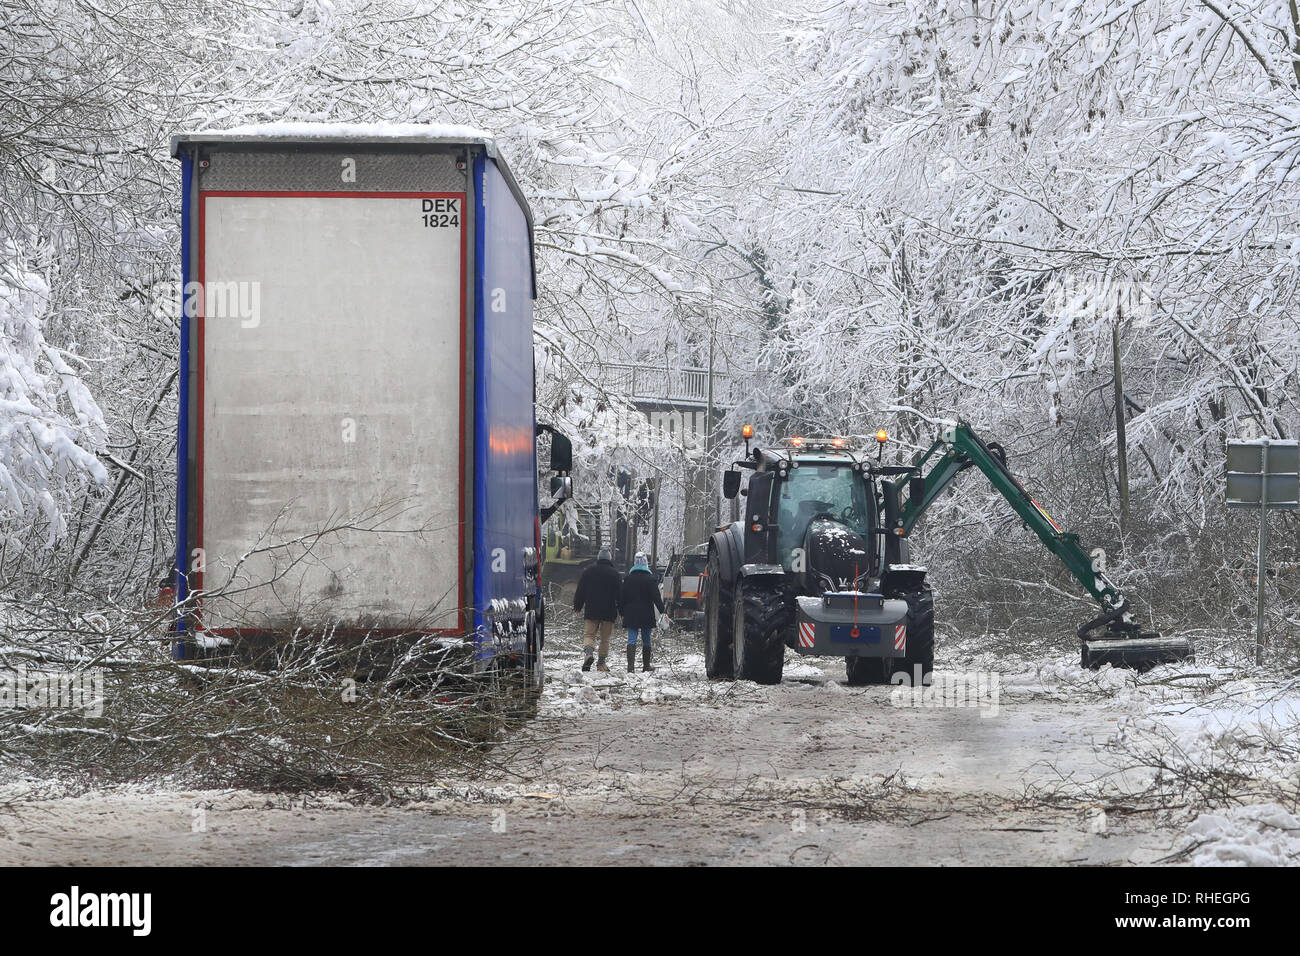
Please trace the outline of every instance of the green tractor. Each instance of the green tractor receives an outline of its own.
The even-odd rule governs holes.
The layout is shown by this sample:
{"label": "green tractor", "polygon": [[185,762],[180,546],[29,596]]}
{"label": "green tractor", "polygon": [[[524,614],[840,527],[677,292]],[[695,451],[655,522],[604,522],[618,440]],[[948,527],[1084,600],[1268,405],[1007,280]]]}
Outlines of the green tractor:
{"label": "green tractor", "polygon": [[1098,602],[1104,613],[1078,627],[1082,665],[1094,668],[1107,664],[1145,669],[1159,663],[1193,658],[1190,643],[1143,630],[1134,620],[1124,595],[1107,579],[1102,564],[1082,548],[1077,535],[1062,531],[1009,471],[1003,447],[978,437],[966,422],[951,426],[913,466],[886,465],[879,459],[888,435],[877,432],[878,449],[874,460],[841,439],[789,439],[780,449],[748,449],[752,430],[745,428],[747,456],[734,466],[753,471],[744,490],[736,468],[725,472],[723,490],[729,500],[742,496],[742,519],[712,534],[703,582],[705,666],[710,679],[742,679],[764,684],[780,683],[787,646],[802,655],[845,657],[849,685],[892,683],[929,684],[934,660],[934,603],[925,568],[911,563],[908,536],[916,522],[959,473],[975,466]]}

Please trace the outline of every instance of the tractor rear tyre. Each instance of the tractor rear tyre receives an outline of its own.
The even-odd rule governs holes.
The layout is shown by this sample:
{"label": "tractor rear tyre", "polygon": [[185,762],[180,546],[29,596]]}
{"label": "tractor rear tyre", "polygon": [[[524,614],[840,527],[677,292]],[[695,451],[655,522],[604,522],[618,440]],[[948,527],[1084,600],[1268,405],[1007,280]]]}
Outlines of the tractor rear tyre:
{"label": "tractor rear tyre", "polygon": [[733,668],[736,678],[769,685],[779,684],[782,677],[785,647],[784,634],[791,619],[791,610],[785,590],[760,581],[742,581],[735,588],[733,610]]}
{"label": "tractor rear tyre", "polygon": [[902,686],[918,686],[916,676],[920,675],[922,685],[929,685],[932,678],[934,654],[934,609],[933,594],[930,586],[923,586],[920,590],[901,595],[908,603],[908,609],[905,657],[893,660],[894,683],[901,682],[897,675],[901,672],[906,673],[907,679]]}
{"label": "tractor rear tyre", "polygon": [[710,550],[703,589],[704,607],[704,646],[706,674],[709,679],[721,679],[728,680],[733,678],[732,631],[732,586],[723,581],[720,563],[716,550]]}
{"label": "tractor rear tyre", "polygon": [[926,585],[918,591],[896,596],[908,602],[905,656],[893,658],[846,657],[847,684],[851,686],[898,684],[905,686],[917,686],[918,673],[922,685],[928,685],[932,680],[934,641],[934,611],[932,590]]}

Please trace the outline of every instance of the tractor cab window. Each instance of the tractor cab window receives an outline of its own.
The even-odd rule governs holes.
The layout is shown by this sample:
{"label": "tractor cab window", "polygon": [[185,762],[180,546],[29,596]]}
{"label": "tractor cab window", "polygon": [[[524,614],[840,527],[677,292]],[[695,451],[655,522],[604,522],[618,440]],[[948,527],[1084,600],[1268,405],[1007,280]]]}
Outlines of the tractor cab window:
{"label": "tractor cab window", "polygon": [[777,510],[778,550],[784,565],[789,569],[792,550],[802,547],[809,523],[817,516],[830,517],[858,534],[868,535],[870,531],[867,483],[848,466],[828,464],[804,464],[789,471],[789,475],[780,485]]}

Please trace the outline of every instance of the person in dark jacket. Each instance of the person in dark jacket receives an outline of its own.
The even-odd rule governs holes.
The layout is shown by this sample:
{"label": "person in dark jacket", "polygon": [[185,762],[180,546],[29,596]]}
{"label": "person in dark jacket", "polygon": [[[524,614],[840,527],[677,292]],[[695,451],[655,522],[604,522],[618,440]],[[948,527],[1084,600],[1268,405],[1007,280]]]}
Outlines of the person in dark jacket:
{"label": "person in dark jacket", "polygon": [[606,662],[613,625],[618,615],[618,603],[621,585],[621,576],[613,564],[609,549],[603,548],[599,551],[597,563],[588,567],[580,577],[574,597],[574,611],[584,613],[584,643],[585,659],[581,669],[588,672],[591,668],[598,634],[600,639],[597,671],[608,671]]}
{"label": "person in dark jacket", "polygon": [[664,614],[664,606],[655,576],[649,569],[646,557],[642,552],[635,555],[634,564],[622,585],[619,604],[628,635],[626,652],[628,673],[634,671],[638,635],[642,643],[642,672],[651,672],[651,637],[657,615]]}

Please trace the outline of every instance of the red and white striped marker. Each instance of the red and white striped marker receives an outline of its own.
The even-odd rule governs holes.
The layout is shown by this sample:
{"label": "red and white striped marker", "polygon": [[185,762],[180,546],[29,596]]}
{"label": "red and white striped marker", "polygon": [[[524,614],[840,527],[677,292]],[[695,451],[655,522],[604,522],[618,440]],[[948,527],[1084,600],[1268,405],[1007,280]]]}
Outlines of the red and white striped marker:
{"label": "red and white striped marker", "polygon": [[906,639],[906,624],[900,624],[895,627],[894,646],[895,651],[905,651]]}
{"label": "red and white striped marker", "polygon": [[815,624],[812,622],[801,622],[799,625],[799,646],[806,648],[813,648],[815,643]]}

